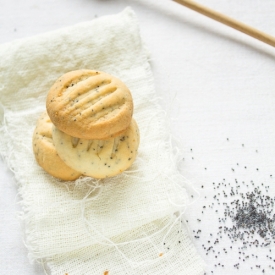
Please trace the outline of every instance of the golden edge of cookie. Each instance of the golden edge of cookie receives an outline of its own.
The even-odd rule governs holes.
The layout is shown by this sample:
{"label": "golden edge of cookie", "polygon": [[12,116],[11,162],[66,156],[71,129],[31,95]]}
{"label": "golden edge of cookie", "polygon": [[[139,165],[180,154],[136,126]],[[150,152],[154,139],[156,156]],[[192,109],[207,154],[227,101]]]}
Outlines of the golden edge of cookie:
{"label": "golden edge of cookie", "polygon": [[[39,118],[33,134],[32,142],[34,155],[36,160],[40,167],[44,169],[47,173],[56,178],[67,181],[71,181],[75,180],[81,176],[81,174],[70,167],[64,163],[60,157],[59,157],[52,141],[52,132],[51,134],[52,124],[46,112],[44,112]],[[49,123],[51,125],[46,125]]]}
{"label": "golden edge of cookie", "polygon": [[[126,85],[119,79],[104,72],[92,70],[78,70],[66,73],[57,80],[51,88],[47,96],[46,105],[47,111],[54,125],[59,129],[67,134],[78,138],[91,139],[106,139],[118,135],[130,125],[133,113],[133,102],[131,93]],[[82,83],[81,87],[75,88],[78,83],[85,81],[91,76],[97,76],[96,81],[106,80],[107,84],[111,84],[116,87],[112,97],[109,95],[105,97],[105,104],[110,105],[109,103],[112,102],[113,106],[100,106],[99,102],[88,106],[89,112],[86,109],[82,110],[78,107],[79,103],[75,96],[78,93],[80,97],[88,91],[90,92],[92,88],[90,89]],[[92,121],[92,116],[94,120],[100,112],[104,114],[96,121]],[[66,89],[71,89],[70,95],[64,96]],[[89,85],[96,86],[92,78]],[[97,110],[93,114],[89,114],[94,107]],[[123,100],[122,106],[116,106],[118,102],[122,102]],[[72,93],[72,98],[69,97]],[[82,99],[81,102],[86,101]],[[115,112],[117,108],[119,111]],[[108,108],[110,109],[108,113]]]}

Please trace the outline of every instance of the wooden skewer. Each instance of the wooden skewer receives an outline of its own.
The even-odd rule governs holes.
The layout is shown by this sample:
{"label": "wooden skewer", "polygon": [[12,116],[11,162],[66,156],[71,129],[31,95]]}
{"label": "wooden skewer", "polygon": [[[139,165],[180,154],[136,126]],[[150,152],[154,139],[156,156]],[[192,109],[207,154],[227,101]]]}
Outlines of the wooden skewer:
{"label": "wooden skewer", "polygon": [[191,0],[172,0],[184,6],[204,15],[210,18],[219,22],[235,29],[259,40],[274,47],[275,47],[275,37],[258,30],[240,22],[227,16],[208,8],[197,3]]}

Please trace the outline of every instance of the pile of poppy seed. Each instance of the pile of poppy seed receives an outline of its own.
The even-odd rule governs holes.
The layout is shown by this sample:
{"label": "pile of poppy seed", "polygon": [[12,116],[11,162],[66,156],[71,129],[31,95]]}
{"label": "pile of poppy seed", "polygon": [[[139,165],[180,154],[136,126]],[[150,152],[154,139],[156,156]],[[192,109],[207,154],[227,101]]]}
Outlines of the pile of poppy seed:
{"label": "pile of poppy seed", "polygon": [[[256,247],[261,246],[268,246],[275,242],[275,215],[273,211],[275,199],[263,194],[259,187],[255,187],[253,191],[245,193],[240,193],[241,199],[236,199],[231,202],[231,206],[227,205],[224,212],[224,216],[231,219],[234,223],[233,227],[228,227],[224,226],[224,232],[228,234],[229,238],[233,241],[241,240],[243,243],[243,248],[247,248],[248,246],[255,245]],[[231,194],[234,195],[235,190],[231,189]]]}
{"label": "pile of poppy seed", "polygon": [[[201,213],[201,217],[197,218],[198,230],[192,230],[195,240],[202,242],[202,247],[206,256],[214,258],[214,265],[206,274],[222,274],[222,269],[229,265],[237,270],[242,268],[242,265],[249,265],[251,272],[261,274],[275,274],[275,256],[272,257],[272,247],[275,246],[275,213],[274,209],[275,203],[275,197],[270,196],[270,189],[268,185],[251,180],[250,182],[239,181],[236,177],[234,180],[228,181],[223,179],[218,182],[214,182],[211,184],[214,196],[212,198],[205,196],[205,205],[202,206]],[[213,228],[208,239],[202,238],[203,228],[202,223],[209,213],[216,217],[219,225],[218,228]],[[267,260],[265,263],[258,261],[258,256],[265,254]],[[231,173],[234,173],[235,169],[231,169]],[[225,262],[225,255],[229,257]],[[226,243],[222,241],[226,239]],[[205,187],[201,186],[202,190]]]}
{"label": "pile of poppy seed", "polygon": [[[232,247],[237,245],[238,249],[238,257],[239,261],[231,264],[237,269],[250,258],[258,259],[258,255],[250,253],[250,247],[269,248],[275,244],[275,215],[274,211],[275,197],[270,197],[268,194],[269,187],[260,188],[259,186],[253,187],[252,191],[241,192],[241,185],[246,185],[243,181],[240,185],[236,179],[234,187],[224,181],[217,184],[213,183],[216,193],[212,199],[216,202],[204,207],[202,212],[208,208],[213,211],[218,212],[214,205],[223,205],[223,213],[217,218],[220,225],[216,231],[216,236],[210,234],[213,240],[202,245],[206,255],[213,253],[217,261],[216,266],[224,267],[225,263],[217,262],[221,251],[215,251],[215,247],[220,243],[222,238],[228,238],[231,242],[231,246],[222,248],[223,253],[232,253]],[[266,268],[258,264],[251,266],[251,269],[255,268],[259,269],[262,273],[268,273],[272,270],[275,272],[275,258],[269,256],[271,251],[270,249],[266,256],[269,257],[270,263]],[[195,239],[199,239],[201,230],[193,231]],[[256,186],[252,181],[251,186]],[[212,269],[211,274],[215,273]],[[265,192],[261,191],[265,188]],[[202,221],[198,218],[198,222]],[[222,188],[227,186],[227,189]]]}

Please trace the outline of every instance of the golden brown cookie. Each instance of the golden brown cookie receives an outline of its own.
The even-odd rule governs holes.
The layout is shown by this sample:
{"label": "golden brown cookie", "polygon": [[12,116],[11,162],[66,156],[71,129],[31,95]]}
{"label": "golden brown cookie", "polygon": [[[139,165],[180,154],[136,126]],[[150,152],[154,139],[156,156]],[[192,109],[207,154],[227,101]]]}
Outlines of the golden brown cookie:
{"label": "golden brown cookie", "polygon": [[70,136],[53,126],[53,140],[57,151],[60,157],[71,167],[76,170],[81,172],[84,175],[96,178],[105,178],[114,176],[122,172],[131,166],[136,157],[139,144],[139,132],[137,124],[133,118],[130,126],[121,134],[118,136],[113,138],[102,140],[92,140],[75,138]]}
{"label": "golden brown cookie", "polygon": [[131,94],[129,90],[123,82],[116,78],[104,72],[92,70],[77,70],[65,74],[58,79],[51,88],[47,97],[46,107],[51,120],[58,129],[71,136],[86,139],[107,139],[115,136],[122,132],[130,125],[133,112],[133,102]]}
{"label": "golden brown cookie", "polygon": [[52,136],[52,127],[53,125],[46,111],[39,117],[33,136],[33,149],[35,156],[36,160],[41,167],[47,172],[51,175],[57,178],[64,180],[71,181],[76,179],[80,177],[82,174],[74,170],[68,166],[62,161],[58,155],[53,143]]}

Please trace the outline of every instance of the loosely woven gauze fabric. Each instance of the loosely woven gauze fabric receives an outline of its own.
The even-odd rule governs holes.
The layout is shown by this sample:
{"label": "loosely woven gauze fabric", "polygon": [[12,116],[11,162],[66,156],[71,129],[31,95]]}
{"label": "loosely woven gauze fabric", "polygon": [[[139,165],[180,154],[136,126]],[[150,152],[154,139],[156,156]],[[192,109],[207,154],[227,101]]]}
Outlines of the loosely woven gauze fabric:
{"label": "loosely woven gauze fabric", "polygon": [[[21,216],[25,226],[25,242],[28,248],[30,260],[43,262],[47,272],[53,275],[66,274],[179,274],[198,275],[203,273],[203,262],[197,253],[186,229],[180,221],[188,203],[188,198],[183,179],[177,168],[177,155],[171,144],[171,139],[167,129],[165,114],[158,104],[146,49],[140,37],[137,19],[131,8],[126,8],[123,12],[34,37],[0,45],[0,78],[1,124],[0,153],[14,173],[21,198],[22,212]],[[126,83],[132,93],[135,107],[134,116],[140,128],[141,141],[138,156],[132,167],[120,175],[109,179],[97,180],[87,177],[71,182],[60,181],[50,176],[36,163],[32,149],[32,134],[38,117],[45,109],[45,101],[48,90],[56,79],[66,72],[78,69],[92,69],[101,70],[114,75]]]}

